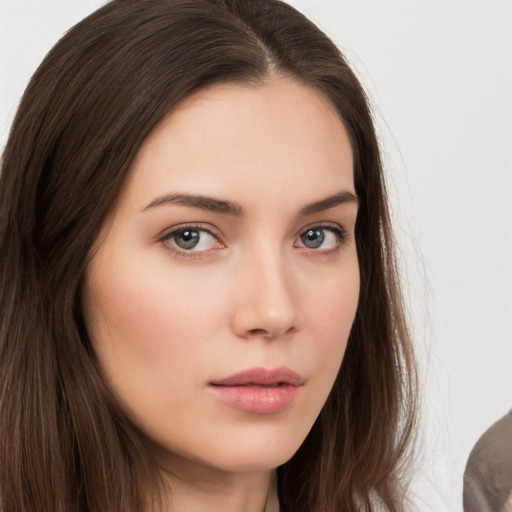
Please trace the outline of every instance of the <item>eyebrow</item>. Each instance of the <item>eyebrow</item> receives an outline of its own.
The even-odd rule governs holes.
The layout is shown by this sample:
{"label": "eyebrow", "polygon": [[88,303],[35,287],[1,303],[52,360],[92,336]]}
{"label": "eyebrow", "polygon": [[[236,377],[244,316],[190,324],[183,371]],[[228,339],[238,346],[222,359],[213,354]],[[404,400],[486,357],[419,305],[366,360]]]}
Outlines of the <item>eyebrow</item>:
{"label": "eyebrow", "polygon": [[[207,196],[180,193],[174,194],[164,194],[158,197],[153,200],[140,211],[144,212],[162,205],[173,204],[224,214],[236,217],[242,217],[245,213],[243,206],[237,203],[229,201],[221,200]],[[303,217],[329,209],[339,205],[349,203],[359,205],[359,200],[357,196],[351,192],[346,191],[341,192],[310,204],[301,209],[299,213],[299,217]]]}
{"label": "eyebrow", "polygon": [[244,208],[240,205],[233,202],[221,200],[206,196],[201,195],[181,194],[166,194],[159,196],[142,209],[143,212],[150,209],[166,204],[175,204],[179,205],[233,216],[240,217],[244,215]]}
{"label": "eyebrow", "polygon": [[354,193],[347,191],[343,191],[339,193],[328,197],[324,199],[310,204],[301,209],[299,213],[299,217],[303,217],[329,209],[339,205],[348,203],[357,205],[358,207],[360,202],[358,197]]}

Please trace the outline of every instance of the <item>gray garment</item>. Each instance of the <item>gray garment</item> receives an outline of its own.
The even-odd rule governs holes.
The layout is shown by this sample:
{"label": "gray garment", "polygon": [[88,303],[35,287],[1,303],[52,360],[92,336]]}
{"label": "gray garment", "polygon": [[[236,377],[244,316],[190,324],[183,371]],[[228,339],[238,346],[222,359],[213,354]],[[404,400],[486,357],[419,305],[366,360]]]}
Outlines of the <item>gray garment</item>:
{"label": "gray garment", "polygon": [[482,435],[473,448],[469,456],[464,475],[463,504],[464,512],[510,512],[512,504],[512,410],[510,412],[494,424]]}

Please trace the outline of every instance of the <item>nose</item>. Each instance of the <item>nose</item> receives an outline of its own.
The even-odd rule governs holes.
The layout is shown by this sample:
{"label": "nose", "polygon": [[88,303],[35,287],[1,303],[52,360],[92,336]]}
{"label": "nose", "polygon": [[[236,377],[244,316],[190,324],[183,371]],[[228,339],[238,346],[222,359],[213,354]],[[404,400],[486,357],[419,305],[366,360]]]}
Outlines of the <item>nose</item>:
{"label": "nose", "polygon": [[291,272],[279,251],[264,251],[250,258],[240,262],[234,282],[235,305],[232,318],[232,327],[237,336],[246,339],[256,338],[277,339],[296,331],[300,328],[300,322],[297,305],[297,295],[293,293],[293,281]]}

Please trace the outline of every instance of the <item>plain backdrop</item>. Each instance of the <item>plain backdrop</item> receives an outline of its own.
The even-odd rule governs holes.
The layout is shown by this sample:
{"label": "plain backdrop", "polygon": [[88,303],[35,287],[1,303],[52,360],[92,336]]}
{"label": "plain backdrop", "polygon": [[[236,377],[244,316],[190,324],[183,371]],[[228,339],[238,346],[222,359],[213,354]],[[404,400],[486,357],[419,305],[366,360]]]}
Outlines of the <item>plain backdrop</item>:
{"label": "plain backdrop", "polygon": [[[372,101],[384,152],[409,306],[421,367],[423,386],[423,415],[421,423],[421,442],[412,486],[419,511],[454,512],[461,510],[462,474],[471,447],[487,427],[512,408],[512,0],[292,0],[293,4],[320,26],[339,45],[359,75]],[[6,143],[9,126],[26,83],[48,50],[67,29],[104,2],[93,0],[0,0],[0,148]]]}

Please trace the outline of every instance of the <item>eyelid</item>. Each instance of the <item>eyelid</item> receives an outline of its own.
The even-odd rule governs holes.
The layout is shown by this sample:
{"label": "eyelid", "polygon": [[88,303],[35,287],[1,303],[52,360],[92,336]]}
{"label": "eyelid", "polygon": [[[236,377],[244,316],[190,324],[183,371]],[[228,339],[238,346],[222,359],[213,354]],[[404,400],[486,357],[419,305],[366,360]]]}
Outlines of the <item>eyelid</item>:
{"label": "eyelid", "polygon": [[340,224],[335,222],[326,221],[324,222],[316,222],[306,226],[302,228],[296,233],[295,238],[299,237],[307,231],[316,228],[330,230],[339,233],[344,237],[349,236],[350,233]]}
{"label": "eyelid", "polygon": [[222,236],[219,230],[212,225],[208,223],[195,222],[189,223],[183,223],[171,226],[166,228],[157,236],[157,240],[167,239],[171,235],[175,233],[189,229],[194,230],[206,232],[217,238],[221,241]]}
{"label": "eyelid", "polygon": [[[202,258],[211,252],[226,247],[222,235],[218,229],[211,224],[194,222],[195,223],[185,223],[174,225],[165,229],[156,237],[156,241],[163,245],[167,250],[177,257],[188,259]],[[294,246],[300,249],[319,255],[323,254],[326,255],[336,251],[343,245],[347,243],[351,234],[340,224],[335,222],[325,221],[312,223],[303,227],[296,234],[294,238]],[[215,248],[195,251],[181,249],[173,244],[169,243],[170,239],[177,234],[187,230],[191,230],[206,233],[216,239],[219,245]],[[306,232],[313,229],[321,229],[328,230],[334,233],[338,241],[337,247],[330,249],[312,249],[297,244],[297,240]]]}
{"label": "eyelid", "polygon": [[207,253],[213,250],[219,249],[222,247],[217,247],[216,249],[211,249],[196,251],[189,251],[181,249],[171,244],[167,243],[173,236],[181,232],[188,230],[196,231],[206,233],[215,238],[221,246],[225,247],[222,237],[218,229],[207,223],[182,223],[167,228],[156,237],[156,241],[160,243],[168,250],[176,256],[190,259],[203,257]]}
{"label": "eyelid", "polygon": [[[331,253],[338,250],[341,246],[347,243],[350,236],[350,233],[338,223],[326,221],[328,222],[319,222],[313,223],[304,227],[295,235],[294,242],[294,246],[299,249],[303,249],[307,251],[318,255]],[[334,233],[338,241],[337,247],[330,249],[311,249],[301,245],[296,245],[296,240],[300,238],[306,232],[315,229],[321,229],[328,230]]]}

